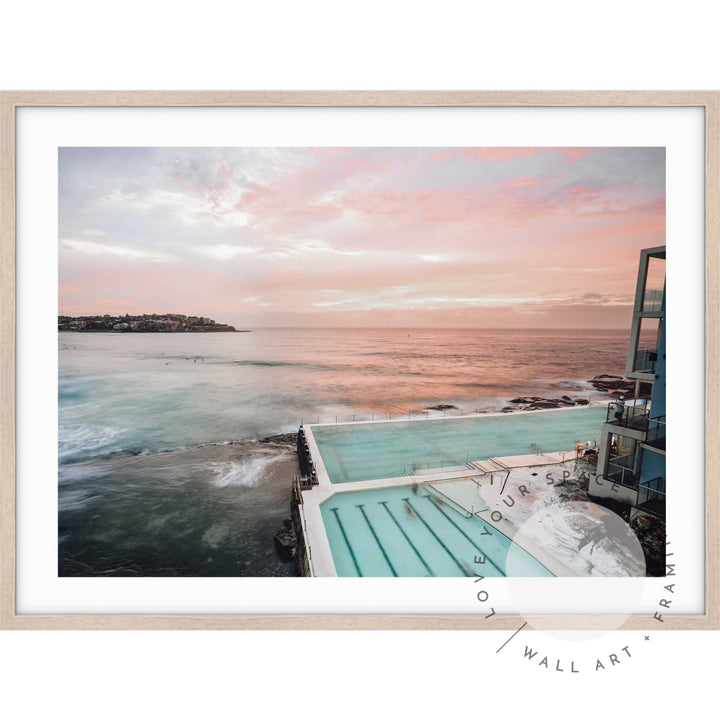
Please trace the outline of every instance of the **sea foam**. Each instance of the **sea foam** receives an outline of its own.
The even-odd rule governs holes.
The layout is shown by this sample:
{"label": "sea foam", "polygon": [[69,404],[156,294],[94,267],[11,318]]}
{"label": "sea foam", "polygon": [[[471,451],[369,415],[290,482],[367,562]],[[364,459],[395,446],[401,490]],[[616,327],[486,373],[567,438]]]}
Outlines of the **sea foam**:
{"label": "sea foam", "polygon": [[264,455],[236,461],[218,462],[210,463],[209,467],[213,474],[211,482],[215,487],[222,488],[229,486],[240,486],[251,487],[256,486],[269,466],[286,457],[287,453],[283,452],[277,455]]}
{"label": "sea foam", "polygon": [[110,447],[115,439],[122,431],[108,426],[93,426],[81,424],[60,424],[59,429],[59,443],[58,454],[60,463],[99,453],[102,450]]}

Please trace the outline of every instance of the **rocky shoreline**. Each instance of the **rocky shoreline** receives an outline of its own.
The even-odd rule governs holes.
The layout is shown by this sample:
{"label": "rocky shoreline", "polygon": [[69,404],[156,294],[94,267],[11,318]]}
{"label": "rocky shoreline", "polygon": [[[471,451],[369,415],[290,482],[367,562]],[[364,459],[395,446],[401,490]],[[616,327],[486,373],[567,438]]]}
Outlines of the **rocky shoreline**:
{"label": "rocky shoreline", "polygon": [[[509,401],[511,404],[502,408],[501,412],[507,413],[519,410],[555,409],[574,406],[584,406],[589,404],[589,400],[582,398],[573,398],[567,395],[563,395],[559,398],[547,398],[536,396],[519,396]],[[627,399],[633,396],[635,382],[620,376],[601,374],[588,381],[590,385],[598,391],[607,393],[615,398]],[[572,386],[571,382],[566,385]]]}
{"label": "rocky shoreline", "polygon": [[299,473],[297,456],[288,446],[239,442],[201,445],[160,453],[132,456],[95,457],[61,466],[63,479],[58,486],[59,576],[172,577],[294,577],[294,563],[275,549],[274,536],[288,514],[292,478]]}
{"label": "rocky shoreline", "polygon": [[602,374],[587,382],[597,389],[626,399],[632,396],[635,386],[635,381],[627,379],[621,376]]}
{"label": "rocky shoreline", "polygon": [[269,444],[290,445],[294,447],[296,446],[298,433],[285,433],[266,437],[259,440],[260,443]]}

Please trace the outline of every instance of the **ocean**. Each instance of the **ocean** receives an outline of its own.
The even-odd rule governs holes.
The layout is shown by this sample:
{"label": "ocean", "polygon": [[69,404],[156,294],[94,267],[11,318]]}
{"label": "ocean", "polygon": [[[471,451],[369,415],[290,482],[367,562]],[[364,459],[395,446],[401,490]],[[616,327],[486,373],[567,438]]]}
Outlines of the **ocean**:
{"label": "ocean", "polygon": [[278,329],[259,329],[244,333],[174,334],[59,333],[59,529],[59,576],[293,576],[294,563],[282,560],[274,549],[273,536],[289,513],[291,479],[298,471],[293,445],[286,437],[263,443],[269,437],[296,432],[301,421],[309,422],[405,416],[439,404],[455,406],[449,412],[499,409],[516,395],[599,397],[588,381],[600,373],[623,375],[629,334],[623,330]]}

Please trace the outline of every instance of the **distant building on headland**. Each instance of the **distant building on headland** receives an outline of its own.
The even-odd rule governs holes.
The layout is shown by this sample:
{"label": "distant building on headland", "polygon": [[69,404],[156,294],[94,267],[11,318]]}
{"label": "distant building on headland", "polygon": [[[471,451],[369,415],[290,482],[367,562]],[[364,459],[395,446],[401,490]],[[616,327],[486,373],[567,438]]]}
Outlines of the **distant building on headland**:
{"label": "distant building on headland", "polygon": [[171,314],[160,315],[152,314],[115,316],[107,315],[99,316],[58,316],[58,331],[93,332],[237,332],[233,326],[217,323],[212,318]]}

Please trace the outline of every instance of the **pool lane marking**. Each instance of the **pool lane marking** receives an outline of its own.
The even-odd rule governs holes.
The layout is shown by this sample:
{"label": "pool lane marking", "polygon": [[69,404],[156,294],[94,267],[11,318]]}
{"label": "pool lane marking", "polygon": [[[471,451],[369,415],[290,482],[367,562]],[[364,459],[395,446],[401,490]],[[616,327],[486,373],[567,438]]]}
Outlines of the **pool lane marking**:
{"label": "pool lane marking", "polygon": [[443,548],[461,570],[466,577],[470,575],[467,571],[454,555],[433,530],[430,526],[411,504],[408,498],[401,498],[413,512],[418,517],[435,539]]}
{"label": "pool lane marking", "polygon": [[436,576],[426,561],[402,527],[389,508],[387,507],[388,501],[380,501],[379,504],[383,506],[392,519],[395,524],[400,531],[431,576]]}
{"label": "pool lane marking", "polygon": [[341,520],[340,521],[339,512],[337,508],[331,508],[331,510],[335,515],[337,521],[343,537],[347,546],[356,569],[359,576],[363,578],[363,574],[360,568],[352,547],[350,543]]}
{"label": "pool lane marking", "polygon": [[483,555],[498,572],[501,577],[505,577],[505,574],[489,556],[483,548],[476,544],[474,540],[448,516],[439,505],[435,504],[428,496],[428,499],[445,518]]}
{"label": "pool lane marking", "polygon": [[393,574],[393,576],[398,577],[398,575],[393,566],[388,556],[386,551],[376,533],[364,509],[364,505],[360,504],[355,506],[360,509],[360,510],[371,532],[385,559]]}

